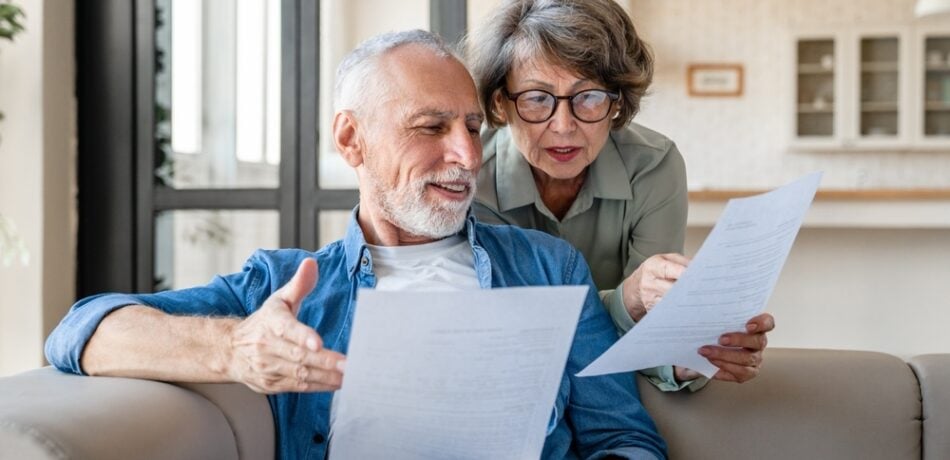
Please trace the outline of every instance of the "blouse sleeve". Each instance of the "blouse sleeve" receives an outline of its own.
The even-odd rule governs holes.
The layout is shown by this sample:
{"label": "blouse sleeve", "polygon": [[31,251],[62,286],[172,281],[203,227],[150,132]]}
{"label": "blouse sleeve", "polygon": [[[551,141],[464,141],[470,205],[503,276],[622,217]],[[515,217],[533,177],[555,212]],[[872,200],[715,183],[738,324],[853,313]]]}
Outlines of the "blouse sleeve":
{"label": "blouse sleeve", "polygon": [[[631,182],[636,209],[641,210],[640,215],[633,221],[629,242],[629,255],[624,268],[624,279],[634,272],[646,259],[656,254],[671,253],[680,253],[684,251],[686,225],[688,206],[688,199],[685,163],[675,144],[670,143],[670,148],[655,168],[633,178]],[[653,385],[663,391],[678,391],[685,388],[695,391],[703,387],[708,380],[704,378],[685,382],[677,382],[673,376],[673,366],[661,366],[641,371]],[[623,305],[622,282],[616,289],[600,291],[600,295],[618,332],[622,335],[636,325]]]}
{"label": "blouse sleeve", "polygon": [[[639,211],[639,215],[633,219],[628,244],[628,258],[625,265],[622,279],[625,279],[639,267],[642,262],[653,255],[665,253],[682,253],[684,248],[688,201],[685,165],[682,156],[674,144],[670,142],[670,148],[655,167],[633,177],[631,181],[635,209]],[[623,334],[634,325],[622,303],[622,291],[619,287],[615,289],[600,291],[601,297],[619,331]]]}

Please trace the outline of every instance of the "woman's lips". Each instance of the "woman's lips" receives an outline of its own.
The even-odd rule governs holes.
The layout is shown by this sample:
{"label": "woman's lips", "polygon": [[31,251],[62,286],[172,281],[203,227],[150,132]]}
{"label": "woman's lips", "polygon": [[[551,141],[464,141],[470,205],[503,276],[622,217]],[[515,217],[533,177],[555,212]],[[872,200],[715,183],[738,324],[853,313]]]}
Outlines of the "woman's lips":
{"label": "woman's lips", "polygon": [[581,153],[581,148],[577,147],[552,147],[544,149],[547,154],[557,162],[568,162],[572,160]]}

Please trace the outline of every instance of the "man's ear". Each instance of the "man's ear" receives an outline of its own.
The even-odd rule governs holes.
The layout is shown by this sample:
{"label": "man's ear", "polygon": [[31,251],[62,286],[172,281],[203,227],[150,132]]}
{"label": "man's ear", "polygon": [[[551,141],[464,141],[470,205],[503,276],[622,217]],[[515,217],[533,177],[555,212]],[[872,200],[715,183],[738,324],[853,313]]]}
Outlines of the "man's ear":
{"label": "man's ear", "polygon": [[491,110],[493,115],[503,124],[508,124],[507,114],[504,103],[505,99],[500,89],[494,92],[493,97],[493,102]]}
{"label": "man's ear", "polygon": [[363,163],[363,143],[358,128],[358,121],[355,117],[352,111],[346,110],[335,113],[333,124],[333,138],[337,150],[348,164],[352,167],[356,168]]}

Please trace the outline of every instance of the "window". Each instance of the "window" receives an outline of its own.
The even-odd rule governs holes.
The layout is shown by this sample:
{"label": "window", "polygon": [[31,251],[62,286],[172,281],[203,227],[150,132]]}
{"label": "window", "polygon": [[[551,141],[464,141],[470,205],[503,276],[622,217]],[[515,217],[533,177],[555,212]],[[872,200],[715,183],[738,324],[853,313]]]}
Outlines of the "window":
{"label": "window", "polygon": [[77,295],[81,296],[104,291],[149,291],[205,283],[215,274],[238,270],[253,248],[294,247],[313,249],[340,236],[358,197],[354,173],[341,162],[322,132],[331,124],[333,72],[341,57],[363,39],[386,30],[429,27],[456,41],[465,30],[466,0],[411,0],[403,3],[384,0],[243,0],[239,2],[204,0],[134,0],[130,2],[97,2],[77,11],[80,221]]}

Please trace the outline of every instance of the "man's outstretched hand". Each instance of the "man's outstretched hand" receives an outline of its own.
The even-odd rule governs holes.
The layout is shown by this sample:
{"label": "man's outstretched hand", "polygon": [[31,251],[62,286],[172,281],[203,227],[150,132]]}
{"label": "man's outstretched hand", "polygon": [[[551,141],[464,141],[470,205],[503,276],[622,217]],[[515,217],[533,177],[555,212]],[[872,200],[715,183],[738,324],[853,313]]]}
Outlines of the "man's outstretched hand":
{"label": "man's outstretched hand", "polygon": [[230,334],[230,362],[229,373],[232,380],[243,383],[259,393],[334,391],[340,388],[345,357],[340,353],[324,348],[320,336],[310,327],[298,321],[297,314],[304,299],[316,286],[318,275],[316,261],[310,257],[302,262],[293,278],[266,300],[259,310],[233,327]]}

